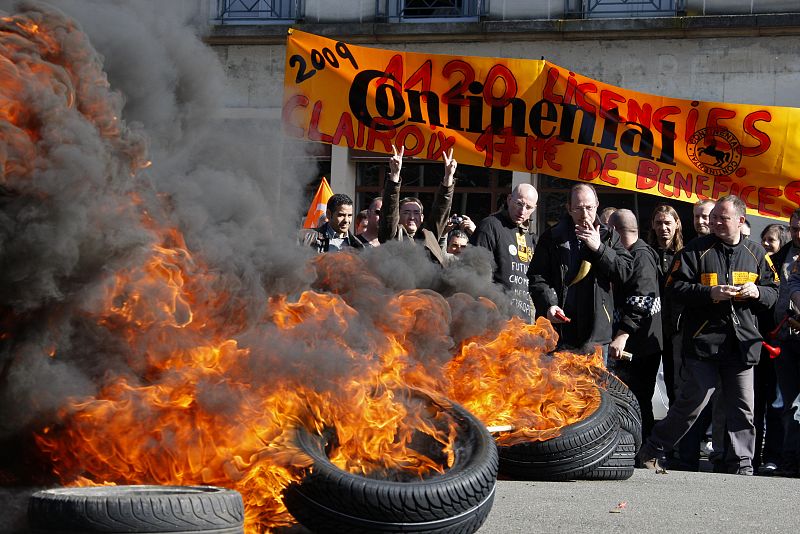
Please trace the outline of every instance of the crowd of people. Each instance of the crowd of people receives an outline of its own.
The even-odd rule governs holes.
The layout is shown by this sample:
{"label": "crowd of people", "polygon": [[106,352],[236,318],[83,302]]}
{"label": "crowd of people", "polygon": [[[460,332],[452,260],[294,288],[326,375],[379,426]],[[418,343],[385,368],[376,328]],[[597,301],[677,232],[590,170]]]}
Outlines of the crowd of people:
{"label": "crowd of people", "polygon": [[[640,237],[640,222],[631,210],[607,207],[600,211],[599,195],[591,184],[579,183],[571,188],[564,216],[537,239],[531,221],[539,196],[532,184],[517,184],[500,209],[475,224],[467,215],[451,213],[457,163],[451,152],[443,154],[444,176],[427,214],[417,197],[401,197],[403,147],[389,158],[389,172],[382,194],[358,215],[356,233],[352,234],[353,202],[347,195],[334,194],[327,204],[327,222],[304,232],[301,241],[319,252],[376,247],[392,239],[423,246],[431,261],[444,267],[451,265],[468,245],[488,248],[494,260],[493,282],[505,288],[516,313],[529,321],[545,316],[559,333],[558,349],[588,354],[600,350],[607,367],[627,384],[642,406],[642,447],[636,459],[640,468],[698,470],[701,449],[711,428],[710,456],[716,472],[800,477],[800,423],[796,414],[800,400],[800,285],[800,208],[792,214],[789,225],[771,224],[761,233],[761,243],[751,240],[744,201],[733,195],[699,201],[692,209],[695,237],[685,242],[681,221],[675,209],[664,203],[651,212],[645,238]],[[652,402],[660,367],[663,371],[669,402],[667,416],[656,422]]]}

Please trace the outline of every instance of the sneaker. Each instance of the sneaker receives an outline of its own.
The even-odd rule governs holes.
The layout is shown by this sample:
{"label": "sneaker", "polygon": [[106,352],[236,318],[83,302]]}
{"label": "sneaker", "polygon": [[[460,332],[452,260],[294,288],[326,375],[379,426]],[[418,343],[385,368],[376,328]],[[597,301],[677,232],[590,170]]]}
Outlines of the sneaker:
{"label": "sneaker", "polygon": [[750,476],[754,475],[752,466],[743,466],[745,467],[740,467],[736,470],[735,474],[738,475],[743,475]]}
{"label": "sneaker", "polygon": [[759,467],[757,474],[760,476],[773,476],[777,468],[777,464],[769,462]]}

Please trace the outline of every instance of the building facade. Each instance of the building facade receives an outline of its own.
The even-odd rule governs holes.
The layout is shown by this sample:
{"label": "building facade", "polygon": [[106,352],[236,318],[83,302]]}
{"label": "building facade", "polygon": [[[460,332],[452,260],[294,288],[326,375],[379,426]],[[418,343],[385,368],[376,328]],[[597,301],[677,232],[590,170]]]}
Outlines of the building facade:
{"label": "building facade", "polygon": [[[783,0],[339,0],[197,0],[204,25],[207,21],[206,41],[218,54],[230,83],[225,98],[226,119],[264,120],[279,128],[284,71],[286,31],[290,27],[364,46],[439,54],[538,59],[542,57],[581,74],[626,89],[677,98],[707,101],[800,107],[800,1]],[[536,223],[540,230],[561,215],[571,181],[527,173],[461,167],[452,212],[467,214],[477,220],[494,210],[515,183],[532,182],[541,192]],[[321,176],[327,176],[334,191],[348,193],[356,199],[356,210],[361,209],[382,190],[386,156],[305,142],[300,155],[291,150],[282,165],[298,157],[316,161],[315,171],[298,176],[312,192]],[[404,186],[425,201],[435,189],[439,164],[421,161],[404,164]],[[665,199],[611,188],[601,188],[601,205],[631,208],[646,220],[653,206]],[[691,204],[672,202],[684,220],[684,228],[691,228]],[[754,222],[754,234],[769,220]]]}

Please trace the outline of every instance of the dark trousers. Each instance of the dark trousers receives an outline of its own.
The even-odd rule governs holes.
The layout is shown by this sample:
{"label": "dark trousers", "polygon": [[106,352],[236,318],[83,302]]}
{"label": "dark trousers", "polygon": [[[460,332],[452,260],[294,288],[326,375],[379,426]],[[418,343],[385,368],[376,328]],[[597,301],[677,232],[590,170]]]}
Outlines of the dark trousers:
{"label": "dark trousers", "polygon": [[[700,443],[705,441],[707,431],[712,422],[712,412],[714,403],[719,400],[719,393],[715,392],[710,402],[705,406],[687,432],[677,445],[677,458],[674,467],[679,470],[694,471],[699,471],[700,459]],[[673,378],[676,397],[683,382],[687,381],[689,377],[688,369],[684,364],[684,360],[681,353],[682,339],[682,333],[678,333],[674,342]],[[723,444],[713,440],[715,453],[723,453]],[[675,402],[673,398],[671,405]]]}
{"label": "dark trousers", "polygon": [[676,402],[671,406],[665,418],[654,426],[646,445],[648,452],[656,456],[672,449],[675,444],[685,436],[700,413],[709,402],[721,379],[726,413],[726,432],[730,440],[730,450],[726,451],[725,460],[728,470],[733,472],[751,470],[755,443],[755,429],[753,425],[753,368],[742,363],[736,357],[727,356],[721,361],[698,360],[687,358],[683,361],[688,374],[686,381],[681,385]]}
{"label": "dark trousers", "polygon": [[780,466],[781,468],[796,470],[800,465],[800,422],[794,419],[795,409],[792,405],[800,392],[800,341],[796,340],[780,342],[781,354],[775,361],[778,382],[783,400],[782,418],[784,433],[784,438]]}
{"label": "dark trousers", "polygon": [[754,468],[767,463],[780,464],[784,433],[781,418],[782,408],[772,407],[777,397],[777,377],[775,367],[775,360],[771,359],[767,351],[763,349],[760,362],[754,369],[755,392],[754,423],[756,430],[756,440],[754,460]]}
{"label": "dark trousers", "polygon": [[614,360],[609,362],[608,368],[622,380],[628,387],[637,399],[642,413],[642,440],[647,439],[654,425],[654,418],[652,400],[655,390],[660,358],[659,352],[643,356],[632,351],[633,355],[632,361]]}
{"label": "dark trousers", "polygon": [[672,334],[669,338],[665,337],[664,342],[664,347],[662,353],[662,364],[665,386],[670,405],[675,402],[677,388],[675,383],[674,360],[674,354],[680,354],[680,333],[676,334]]}

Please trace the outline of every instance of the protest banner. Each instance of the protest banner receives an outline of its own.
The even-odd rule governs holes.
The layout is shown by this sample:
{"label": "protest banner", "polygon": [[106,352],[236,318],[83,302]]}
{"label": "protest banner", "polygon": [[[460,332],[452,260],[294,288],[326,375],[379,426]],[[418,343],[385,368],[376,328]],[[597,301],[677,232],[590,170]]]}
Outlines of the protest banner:
{"label": "protest banner", "polygon": [[452,147],[459,163],[545,174],[691,202],[737,193],[746,202],[749,214],[786,219],[800,204],[800,110],[794,108],[682,100],[627,90],[594,80],[544,60],[455,56],[395,51],[354,45],[291,29],[287,43],[282,119],[285,133],[293,137],[391,155],[393,146],[405,145],[405,155],[434,161]]}

